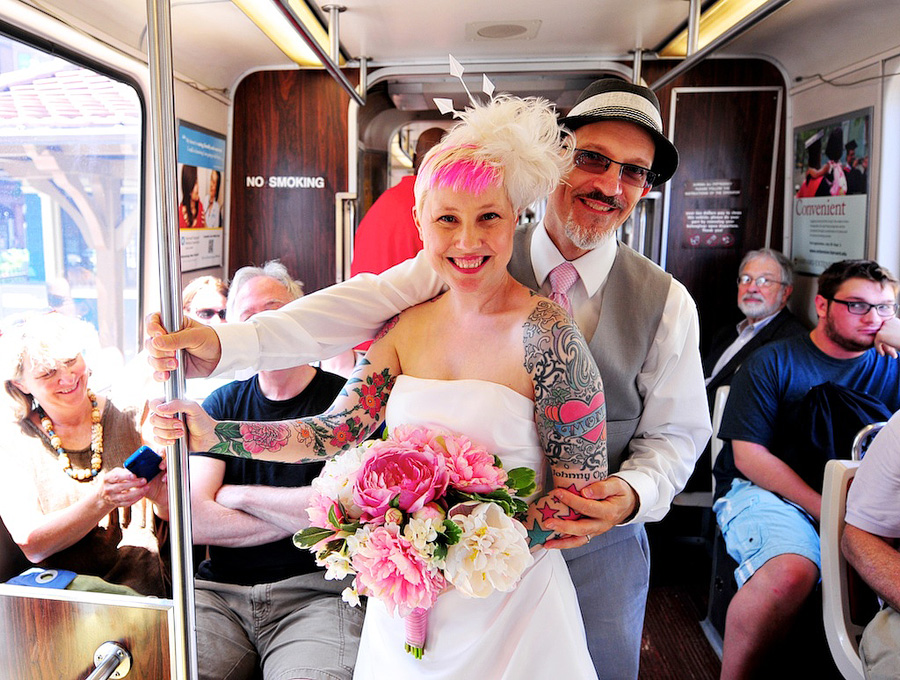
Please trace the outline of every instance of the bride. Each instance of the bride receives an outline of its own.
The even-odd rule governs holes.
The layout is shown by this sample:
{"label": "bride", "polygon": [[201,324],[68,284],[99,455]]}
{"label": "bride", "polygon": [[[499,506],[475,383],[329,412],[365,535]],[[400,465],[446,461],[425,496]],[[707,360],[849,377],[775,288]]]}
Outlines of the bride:
{"label": "bride", "polygon": [[525,465],[536,470],[539,489],[531,498],[526,520],[535,560],[512,593],[497,592],[485,599],[467,599],[453,589],[441,595],[430,613],[425,658],[416,659],[403,651],[404,625],[370,597],[354,678],[463,678],[473,673],[486,678],[558,677],[596,678],[588,652],[578,603],[561,552],[539,547],[555,533],[543,530],[543,519],[571,512],[546,495],[551,486],[579,489],[606,476],[605,409],[601,379],[585,342],[569,316],[560,307],[520,285],[507,272],[518,217],[525,208],[552,191],[571,161],[551,106],[542,100],[502,96],[461,113],[462,120],[425,158],[416,180],[414,215],[429,262],[449,289],[433,300],[407,310],[386,325],[331,408],[320,416],[285,423],[292,430],[288,445],[267,448],[261,434],[272,423],[244,423],[240,428],[211,420],[198,405],[184,401],[154,404],[153,426],[160,443],[169,443],[185,434],[178,412],[185,412],[191,450],[207,450],[218,444],[251,444],[255,458],[296,462],[330,456],[359,443],[386,419],[389,430],[401,424],[433,425],[463,433],[500,456],[506,469]]}

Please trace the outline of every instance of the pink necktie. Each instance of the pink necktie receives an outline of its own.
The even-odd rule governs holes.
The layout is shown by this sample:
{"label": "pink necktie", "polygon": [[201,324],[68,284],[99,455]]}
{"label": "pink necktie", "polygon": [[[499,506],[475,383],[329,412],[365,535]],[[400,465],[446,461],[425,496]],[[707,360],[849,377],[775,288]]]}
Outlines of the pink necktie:
{"label": "pink necktie", "polygon": [[571,315],[572,311],[571,303],[567,294],[578,278],[578,274],[575,268],[570,262],[566,261],[554,268],[549,274],[551,289],[550,299],[560,305]]}

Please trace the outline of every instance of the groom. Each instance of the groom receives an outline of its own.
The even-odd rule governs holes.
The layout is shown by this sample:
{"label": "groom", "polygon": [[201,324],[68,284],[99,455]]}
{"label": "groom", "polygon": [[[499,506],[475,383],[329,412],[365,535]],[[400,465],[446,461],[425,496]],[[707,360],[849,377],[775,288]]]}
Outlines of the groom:
{"label": "groom", "polygon": [[[663,519],[675,495],[682,489],[711,433],[698,346],[698,322],[695,304],[684,287],[665,272],[615,239],[615,233],[649,189],[670,179],[679,163],[676,149],[663,134],[658,99],[649,89],[606,77],[587,87],[562,123],[574,132],[575,167],[549,198],[545,220],[518,232],[510,271],[522,282],[568,306],[590,346],[605,384],[610,477],[585,489],[583,498],[560,489],[553,493],[586,518],[576,521],[555,519],[553,528],[574,537],[556,541],[552,547],[567,548],[566,555],[583,614],[590,650],[600,678],[637,678],[644,613],[649,582],[649,552],[644,522]],[[269,370],[332,356],[370,337],[392,316],[437,294],[443,285],[421,255],[377,276],[361,275],[339,285],[304,297],[278,311],[260,314],[249,323],[227,324],[215,330],[190,324],[183,331],[166,336],[156,316],[147,321],[151,362],[161,378],[176,365],[174,349],[184,349],[187,377],[232,371],[251,365]]]}

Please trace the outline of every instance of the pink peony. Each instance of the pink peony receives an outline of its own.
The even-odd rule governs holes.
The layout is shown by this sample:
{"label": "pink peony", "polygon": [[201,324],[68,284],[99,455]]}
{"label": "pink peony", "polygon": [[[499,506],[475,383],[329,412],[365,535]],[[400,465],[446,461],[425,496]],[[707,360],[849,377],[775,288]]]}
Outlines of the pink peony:
{"label": "pink peony", "polygon": [[428,428],[423,426],[399,425],[390,433],[390,441],[408,445],[419,450],[429,450],[437,452],[444,450],[438,439],[449,434],[444,430]]}
{"label": "pink peony", "polygon": [[377,527],[362,538],[353,552],[352,565],[356,573],[356,588],[358,592],[381,600],[392,615],[396,609],[401,616],[406,616],[416,608],[430,609],[445,585],[445,580],[439,570],[432,570],[408,540],[385,527]]}
{"label": "pink peony", "polygon": [[406,443],[389,440],[375,444],[369,451],[369,455],[358,472],[353,490],[353,500],[362,510],[361,520],[381,524],[385,513],[393,500],[397,497],[399,509],[405,513],[414,513],[433,500],[443,496],[447,488],[449,478],[444,456],[429,449],[419,449]]}
{"label": "pink peony", "polygon": [[439,440],[443,445],[450,477],[450,486],[459,490],[471,493],[489,493],[503,487],[507,479],[507,473],[495,464],[495,459],[493,455],[464,436],[458,435],[444,435]]}
{"label": "pink peony", "polygon": [[308,504],[307,511],[311,526],[315,527],[326,528],[337,530],[339,528],[332,525],[328,517],[330,510],[334,509],[335,515],[339,522],[347,520],[342,515],[341,507],[339,502],[323,494],[315,488],[310,495]]}
{"label": "pink peony", "polygon": [[290,428],[282,423],[271,423],[261,422],[259,423],[247,423],[240,425],[240,433],[243,439],[244,448],[252,454],[277,451],[286,445],[290,435]]}
{"label": "pink peony", "polygon": [[432,519],[430,520],[442,521],[446,516],[446,512],[440,504],[433,502],[427,504],[421,509],[412,514],[414,519],[423,520]]}

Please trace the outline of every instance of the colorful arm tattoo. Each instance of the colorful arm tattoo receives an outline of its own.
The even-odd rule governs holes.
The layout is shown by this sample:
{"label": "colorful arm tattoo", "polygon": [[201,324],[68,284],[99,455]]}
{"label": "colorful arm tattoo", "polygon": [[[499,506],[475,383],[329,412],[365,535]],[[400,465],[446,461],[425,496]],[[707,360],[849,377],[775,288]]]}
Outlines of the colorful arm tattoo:
{"label": "colorful arm tattoo", "polygon": [[288,421],[272,422],[235,422],[223,421],[216,424],[215,431],[219,441],[210,452],[240,457],[296,462],[330,456],[354,446],[361,442],[380,425],[385,404],[395,380],[388,367],[380,371],[373,370],[369,361],[364,358],[358,364],[343,390],[329,409],[321,415]]}
{"label": "colorful arm tattoo", "polygon": [[[606,444],[606,415],[605,398],[599,372],[585,340],[574,324],[549,302],[540,301],[524,325],[525,369],[531,374],[535,395],[536,422],[540,441],[549,461],[555,486],[568,488],[577,494],[584,486],[607,477],[608,467]],[[533,504],[526,521],[532,541],[540,543],[553,536],[542,528],[543,522],[551,517],[575,519],[574,514],[568,507],[547,498],[542,498]]]}

